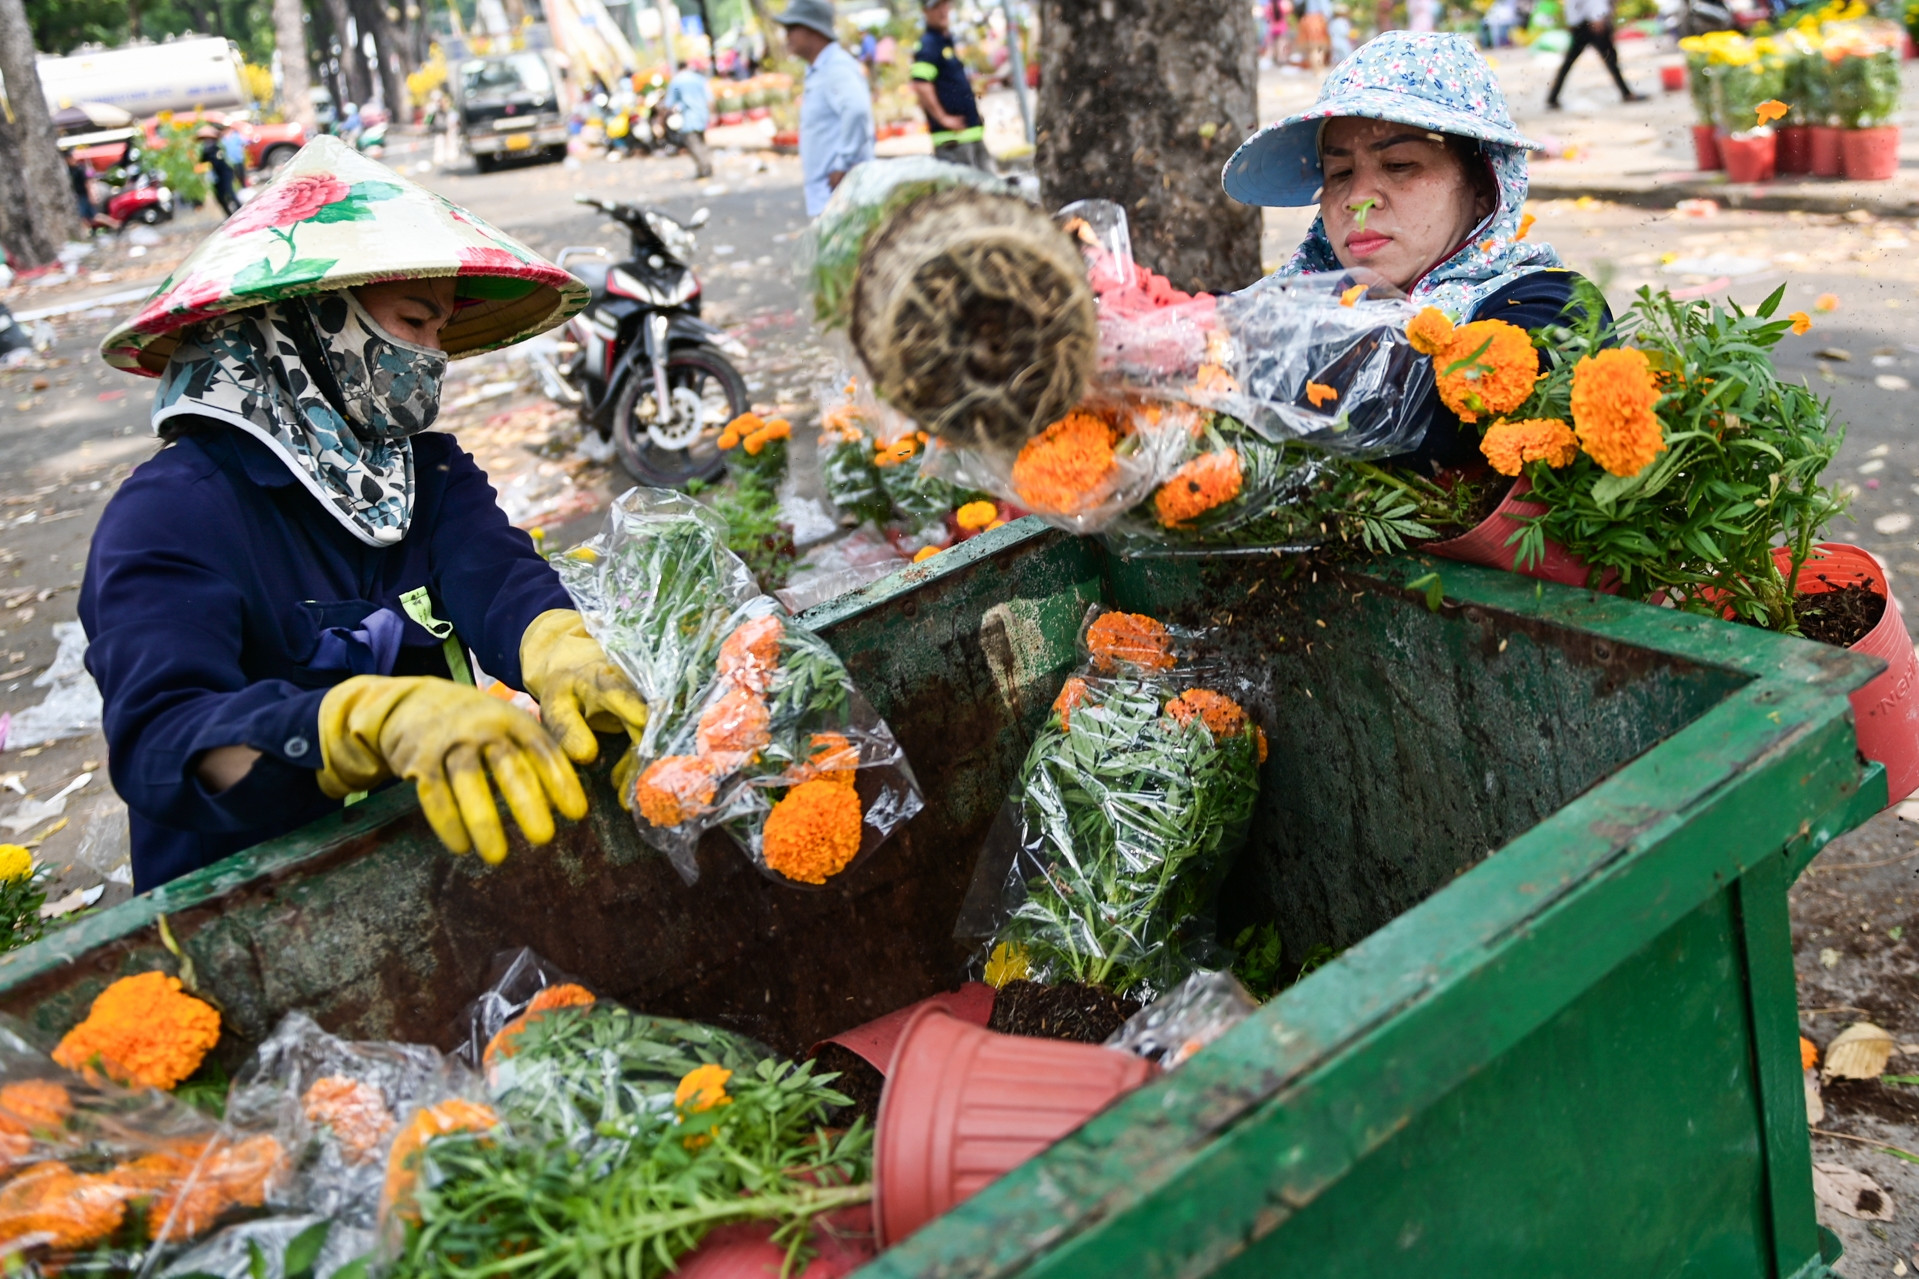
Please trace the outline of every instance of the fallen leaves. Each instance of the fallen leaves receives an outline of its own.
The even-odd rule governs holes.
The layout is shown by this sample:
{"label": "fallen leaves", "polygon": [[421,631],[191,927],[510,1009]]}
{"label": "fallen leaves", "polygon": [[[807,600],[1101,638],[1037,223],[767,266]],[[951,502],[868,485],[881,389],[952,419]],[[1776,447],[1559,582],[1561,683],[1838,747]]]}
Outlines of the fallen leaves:
{"label": "fallen leaves", "polygon": [[1827,1045],[1824,1077],[1829,1080],[1834,1078],[1857,1079],[1876,1079],[1884,1073],[1886,1065],[1894,1050],[1894,1041],[1889,1033],[1871,1022],[1857,1022],[1847,1028]]}
{"label": "fallen leaves", "polygon": [[1869,1176],[1836,1162],[1820,1161],[1813,1164],[1813,1186],[1816,1198],[1837,1211],[1856,1219],[1888,1222],[1894,1220],[1894,1206],[1890,1195]]}

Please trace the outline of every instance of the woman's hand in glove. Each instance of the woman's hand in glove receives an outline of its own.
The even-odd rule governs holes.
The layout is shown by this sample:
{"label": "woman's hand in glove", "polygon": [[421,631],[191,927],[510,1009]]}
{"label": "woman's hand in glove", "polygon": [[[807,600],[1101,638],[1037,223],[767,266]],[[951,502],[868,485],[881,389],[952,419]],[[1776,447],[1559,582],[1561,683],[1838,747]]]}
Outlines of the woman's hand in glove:
{"label": "woman's hand in glove", "polygon": [[559,740],[566,754],[577,763],[590,763],[598,757],[598,744],[594,732],[626,731],[637,742],[647,718],[647,707],[624,673],[614,666],[600,645],[588,635],[581,615],[573,609],[554,609],[537,616],[524,633],[519,651],[525,690],[539,703],[544,724]]}
{"label": "woman's hand in glove", "polygon": [[538,721],[517,708],[468,686],[433,677],[355,676],[332,688],[320,705],[320,738],[324,765],[318,778],[322,791],[336,799],[398,776],[416,784],[423,813],[446,846],[456,854],[474,849],[491,865],[505,859],[507,842],[487,775],[489,770],[516,823],[532,845],[546,844],[556,832],[551,809],[574,821],[587,815],[587,798],[570,764]]}

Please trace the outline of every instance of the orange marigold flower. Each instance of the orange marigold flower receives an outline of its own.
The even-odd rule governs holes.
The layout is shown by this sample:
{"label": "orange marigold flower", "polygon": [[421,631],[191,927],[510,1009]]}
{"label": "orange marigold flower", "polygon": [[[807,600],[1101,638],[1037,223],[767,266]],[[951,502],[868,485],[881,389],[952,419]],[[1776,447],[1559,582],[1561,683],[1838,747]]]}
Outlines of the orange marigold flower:
{"label": "orange marigold flower", "polygon": [[1443,351],[1434,358],[1435,380],[1442,402],[1464,422],[1477,423],[1480,413],[1496,416],[1517,409],[1530,395],[1538,376],[1538,360],[1527,331],[1505,321],[1485,320],[1457,326]]}
{"label": "orange marigold flower", "polygon": [[178,979],[156,971],[119,979],[96,997],[86,1019],[67,1033],[53,1053],[56,1063],[85,1075],[96,1065],[116,1082],[132,1086],[171,1089],[194,1072],[220,1036],[220,1016],[210,1005],[184,992]]}
{"label": "orange marigold flower", "polygon": [[596,997],[583,987],[573,983],[559,983],[542,989],[535,994],[524,1011],[501,1027],[483,1050],[482,1063],[490,1068],[499,1057],[511,1057],[518,1048],[512,1041],[544,1013],[554,1009],[589,1006],[596,1002]]}
{"label": "orange marigold flower", "polygon": [[733,1074],[732,1070],[709,1062],[695,1068],[682,1077],[676,1089],[674,1100],[675,1108],[687,1113],[697,1113],[731,1104],[732,1100],[725,1088]]}
{"label": "orange marigold flower", "polygon": [[38,1243],[59,1251],[77,1249],[106,1238],[120,1226],[125,1210],[125,1191],[105,1177],[77,1174],[61,1162],[49,1161],[33,1165],[0,1187],[0,1247],[11,1249]]}
{"label": "orange marigold flower", "polygon": [[1537,220],[1533,214],[1527,213],[1522,213],[1519,228],[1514,238],[1516,242],[1526,240]]}
{"label": "orange marigold flower", "polygon": [[1819,1051],[1815,1043],[1805,1036],[1800,1036],[1800,1045],[1802,1070],[1810,1070],[1819,1062]]}
{"label": "orange marigold flower", "polygon": [[1010,480],[1024,505],[1032,509],[1055,514],[1077,514],[1104,500],[1117,465],[1114,450],[1120,435],[1116,425],[1087,410],[1075,410],[1027,442],[1015,460]]}
{"label": "orange marigold flower", "polygon": [[1245,731],[1248,722],[1244,709],[1234,700],[1211,690],[1196,688],[1187,690],[1167,703],[1166,712],[1182,727],[1190,725],[1196,718],[1202,721],[1216,738],[1235,736]]}
{"label": "orange marigold flower", "polygon": [[395,1126],[395,1121],[378,1086],[345,1076],[329,1075],[315,1080],[302,1097],[302,1112],[309,1122],[329,1127],[348,1163],[363,1163],[374,1157]]}
{"label": "orange marigold flower", "polygon": [[776,418],[759,424],[749,433],[745,433],[740,436],[745,451],[750,455],[757,456],[770,443],[790,437],[790,424],[786,419]]}
{"label": "orange marigold flower", "polygon": [[740,442],[761,429],[764,424],[761,418],[755,413],[750,411],[736,417],[725,426],[717,442],[718,448],[724,451],[736,447]]}
{"label": "orange marigold flower", "polygon": [[0,1086],[0,1132],[23,1135],[62,1127],[73,1108],[71,1097],[66,1087],[57,1081],[29,1079]]}
{"label": "orange marigold flower", "polygon": [[790,880],[819,885],[845,868],[859,851],[863,818],[859,796],[854,788],[814,779],[795,786],[771,808],[763,828],[762,853],[767,866]]}
{"label": "orange marigold flower", "polygon": [[1759,125],[1763,126],[1776,119],[1784,117],[1790,110],[1788,105],[1777,99],[1771,99],[1757,105],[1756,116]]}
{"label": "orange marigold flower", "polygon": [[1408,323],[1406,331],[1409,341],[1416,351],[1429,356],[1438,356],[1444,351],[1450,340],[1455,327],[1449,317],[1437,307],[1426,306]]}
{"label": "orange marigold flower", "polygon": [[925,562],[940,553],[941,547],[929,545],[919,549],[912,558],[912,563],[917,564]]}
{"label": "orange marigold flower", "polygon": [[721,679],[740,688],[763,693],[769,688],[778,663],[783,624],[777,616],[769,615],[745,622],[728,635],[721,645],[717,666]]}
{"label": "orange marigold flower", "polygon": [[1207,393],[1231,394],[1239,391],[1239,384],[1226,369],[1223,365],[1212,362],[1202,363],[1197,372],[1193,388],[1198,392]]}
{"label": "orange marigold flower", "polygon": [[1609,473],[1623,478],[1639,474],[1666,447],[1654,408],[1660,396],[1646,353],[1634,348],[1612,348],[1584,357],[1574,367],[1571,392],[1572,422],[1582,448]]}
{"label": "orange marigold flower", "polygon": [[1156,515],[1162,526],[1172,527],[1234,499],[1241,491],[1243,475],[1237,450],[1203,453],[1190,460],[1156,491],[1154,500]]}
{"label": "orange marigold flower", "polygon": [[770,740],[770,717],[767,705],[759,693],[751,689],[737,686],[730,688],[706,708],[700,719],[696,736],[697,749],[701,755],[731,754],[750,754],[763,748]]}
{"label": "orange marigold flower", "polygon": [[1321,408],[1326,402],[1335,401],[1340,397],[1337,389],[1332,386],[1308,380],[1306,387],[1306,394],[1309,402],[1315,408]]}
{"label": "orange marigold flower", "polygon": [[1828,313],[1836,311],[1840,305],[1840,298],[1835,293],[1823,293],[1816,298],[1814,305],[1815,310],[1822,313]]}
{"label": "orange marigold flower", "polygon": [[711,805],[717,791],[717,779],[712,761],[696,756],[668,756],[655,761],[636,780],[633,802],[642,817],[657,828],[677,826],[703,812]]}
{"label": "orange marigold flower", "polygon": [[456,1097],[416,1111],[395,1137],[388,1155],[381,1210],[382,1218],[395,1209],[407,1220],[418,1220],[410,1201],[419,1171],[419,1160],[426,1146],[434,1139],[458,1132],[487,1132],[498,1125],[498,1117],[488,1106]]}
{"label": "orange marigold flower", "polygon": [[[179,1241],[194,1238],[210,1229],[221,1215],[234,1208],[258,1208],[264,1205],[268,1190],[285,1165],[284,1151],[270,1134],[257,1134],[237,1142],[220,1142],[207,1152],[205,1142],[192,1160],[170,1155],[146,1156],[159,1162],[158,1174],[163,1183],[147,1187],[156,1194],[147,1217],[150,1239]],[[105,1180],[119,1181],[123,1170],[115,1170]]]}
{"label": "orange marigold flower", "polygon": [[1796,311],[1789,314],[1789,319],[1791,323],[1791,332],[1796,336],[1803,335],[1811,329],[1813,325],[1810,315],[1803,311]]}
{"label": "orange marigold flower", "polygon": [[1364,284],[1355,284],[1341,293],[1340,302],[1343,307],[1352,307],[1356,306],[1357,301],[1364,297],[1368,290],[1368,286]]}
{"label": "orange marigold flower", "polygon": [[1097,668],[1104,673],[1110,673],[1123,664],[1154,671],[1168,669],[1174,665],[1170,634],[1162,623],[1146,615],[1118,612],[1105,612],[1088,627],[1086,642]]}
{"label": "orange marigold flower", "polygon": [[796,785],[809,781],[818,780],[845,787],[854,787],[860,759],[859,748],[843,735],[836,732],[813,734],[810,740],[811,755],[809,759],[795,765],[789,774],[791,784]]}
{"label": "orange marigold flower", "polygon": [[980,500],[961,505],[955,513],[955,521],[961,529],[968,531],[978,531],[984,529],[998,518],[998,511],[995,503],[985,500]]}
{"label": "orange marigold flower", "polygon": [[1085,701],[1089,693],[1089,685],[1084,678],[1073,676],[1066,680],[1051,709],[1059,715],[1061,731],[1070,731],[1070,712]]}
{"label": "orange marigold flower", "polygon": [[1578,456],[1578,444],[1571,429],[1559,419],[1532,419],[1510,420],[1502,418],[1489,427],[1481,443],[1481,451],[1495,471],[1503,475],[1516,477],[1526,463],[1542,460],[1555,469],[1569,465]]}
{"label": "orange marigold flower", "polygon": [[1262,727],[1255,726],[1257,753],[1257,761],[1261,766],[1267,761],[1269,753],[1268,739]]}

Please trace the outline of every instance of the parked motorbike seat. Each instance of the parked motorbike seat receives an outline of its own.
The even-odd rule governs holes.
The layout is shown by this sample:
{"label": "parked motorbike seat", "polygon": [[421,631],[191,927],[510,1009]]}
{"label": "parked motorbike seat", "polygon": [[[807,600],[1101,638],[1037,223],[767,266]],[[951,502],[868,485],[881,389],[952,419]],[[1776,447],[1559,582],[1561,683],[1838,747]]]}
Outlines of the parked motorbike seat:
{"label": "parked motorbike seat", "polygon": [[607,291],[607,281],[610,265],[606,260],[588,261],[573,263],[567,269],[587,285],[592,296],[596,298],[604,296]]}

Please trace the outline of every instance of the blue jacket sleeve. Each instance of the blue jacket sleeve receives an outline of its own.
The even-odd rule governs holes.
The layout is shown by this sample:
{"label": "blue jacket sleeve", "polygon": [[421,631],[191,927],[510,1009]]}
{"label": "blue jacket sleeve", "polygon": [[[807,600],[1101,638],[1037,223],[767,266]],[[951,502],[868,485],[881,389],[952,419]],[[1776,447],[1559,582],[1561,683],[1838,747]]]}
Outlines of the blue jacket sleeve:
{"label": "blue jacket sleeve", "polygon": [[[240,665],[247,610],[237,558],[248,543],[237,510],[217,473],[184,484],[178,465],[155,468],[159,475],[134,476],[108,506],[93,539],[78,612],[90,640],[86,663],[102,693],[104,727],[115,788],[134,811],[170,829],[207,834],[241,833],[284,819],[289,807],[289,783],[299,804],[322,800],[312,775],[321,766],[317,710],[326,690],[309,690],[281,680],[250,680]],[[246,781],[220,794],[209,793],[193,774],[199,758],[206,750],[238,743],[265,754]]]}
{"label": "blue jacket sleeve", "polygon": [[518,646],[527,627],[538,615],[552,609],[575,607],[556,574],[539,553],[527,533],[511,525],[497,502],[495,491],[473,459],[448,436],[422,436],[415,445],[424,454],[429,439],[440,445],[438,457],[422,457],[422,464],[444,468],[444,490],[431,531],[430,560],[434,590],[458,636],[473,650],[483,669],[513,688],[523,688]]}

